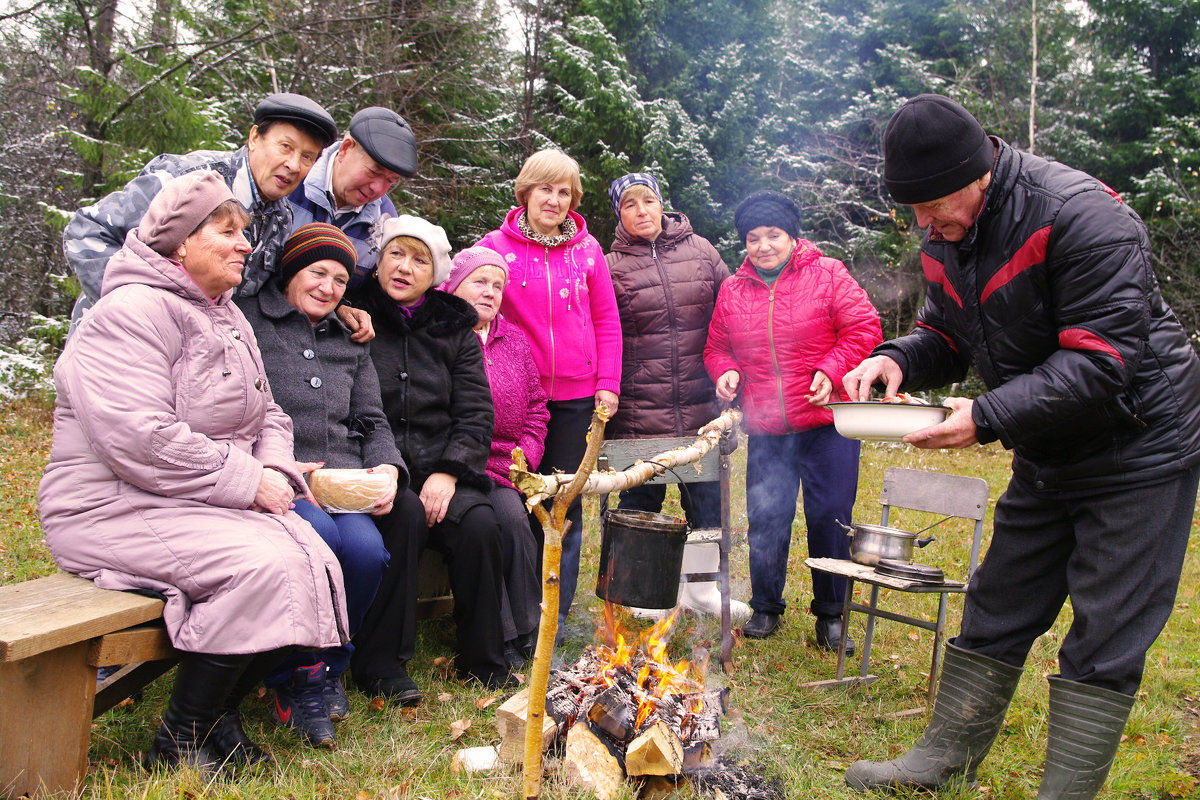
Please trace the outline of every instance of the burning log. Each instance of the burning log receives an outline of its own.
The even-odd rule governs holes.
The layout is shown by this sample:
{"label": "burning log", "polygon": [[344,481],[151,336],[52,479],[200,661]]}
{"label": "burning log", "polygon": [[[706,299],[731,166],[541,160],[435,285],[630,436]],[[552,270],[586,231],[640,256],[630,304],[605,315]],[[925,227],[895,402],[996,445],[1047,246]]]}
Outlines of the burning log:
{"label": "burning log", "polygon": [[[722,436],[741,422],[741,411],[727,409],[716,419],[709,422],[698,431],[697,438],[691,445],[659,454],[649,461],[640,461],[622,472],[591,472],[581,490],[582,494],[605,494],[641,485],[673,467],[698,461],[719,443]],[[564,487],[572,483],[577,475],[562,474],[544,475],[529,472],[514,457],[514,464],[510,471],[510,479],[525,496],[527,505],[534,513],[543,501],[555,497],[564,491]]]}
{"label": "burning log", "polygon": [[594,792],[598,800],[609,800],[619,794],[622,788],[625,775],[620,761],[601,736],[597,736],[585,721],[572,726],[567,735],[565,761],[565,773],[568,780],[579,787]]}
{"label": "burning log", "polygon": [[631,741],[626,751],[626,773],[631,776],[643,776],[647,775],[666,776],[678,775],[683,771],[684,751],[681,740],[664,720],[657,719]]}
{"label": "burning log", "polygon": [[631,697],[618,686],[613,686],[596,696],[586,716],[589,720],[617,743],[624,744],[634,735],[634,721],[631,717]]}

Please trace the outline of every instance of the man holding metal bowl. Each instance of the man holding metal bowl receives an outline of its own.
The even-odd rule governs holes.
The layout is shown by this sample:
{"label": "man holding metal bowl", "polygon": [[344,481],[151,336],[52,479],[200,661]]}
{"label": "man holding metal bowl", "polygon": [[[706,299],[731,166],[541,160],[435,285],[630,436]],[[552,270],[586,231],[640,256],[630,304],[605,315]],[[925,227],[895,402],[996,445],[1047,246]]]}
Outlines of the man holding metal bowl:
{"label": "man holding metal bowl", "polygon": [[1049,629],[1069,596],[1075,617],[1059,651],[1059,674],[1049,677],[1049,744],[1039,799],[1094,797],[1108,773],[1141,680],[1147,651],[1172,612],[1200,481],[1200,361],[1156,284],[1145,225],[1106,185],[1082,172],[1021,152],[986,132],[962,106],[939,95],[921,95],[906,102],[890,120],[883,136],[884,180],[895,201],[912,206],[918,225],[927,228],[921,252],[928,294],[912,333],[881,345],[842,381],[852,400],[866,400],[875,384],[885,385],[885,394],[942,386],[962,378],[973,364],[988,388],[976,399],[946,398],[947,420],[903,437],[921,448],[957,448],[998,440],[1014,452],[1012,480],[996,507],[991,548],[968,589],[960,634],[949,643],[930,725],[914,749],[888,762],[857,761],[845,779],[854,788],[938,787],[954,781],[972,783],[1002,724],[1033,640]]}

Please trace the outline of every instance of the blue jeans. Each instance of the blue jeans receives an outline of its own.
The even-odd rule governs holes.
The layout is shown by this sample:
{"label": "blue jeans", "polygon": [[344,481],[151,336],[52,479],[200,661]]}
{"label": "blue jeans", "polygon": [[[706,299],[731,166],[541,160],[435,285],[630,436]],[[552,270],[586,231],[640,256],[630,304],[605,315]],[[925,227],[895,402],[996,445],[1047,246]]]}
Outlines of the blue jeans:
{"label": "blue jeans", "polygon": [[[343,572],[349,629],[350,634],[356,633],[374,598],[389,559],[389,554],[372,517],[365,514],[330,514],[303,499],[296,499],[294,511],[312,526],[337,557]],[[301,652],[291,653],[263,682],[268,686],[274,686],[284,682],[296,668],[323,660],[331,675],[340,675],[347,668],[353,650],[350,644],[325,650],[316,654]]]}
{"label": "blue jeans", "polygon": [[961,631],[954,644],[1016,666],[1023,665],[1034,640],[1052,626],[1069,596],[1073,611],[1072,623],[1059,649],[1059,671],[1063,678],[1133,695],[1140,685],[1147,651],[1172,613],[1195,508],[1200,467],[1192,467],[1155,484],[1130,487],[1112,486],[1067,496],[1038,489],[1015,475],[997,503],[991,544],[967,591]]}
{"label": "blue jeans", "polygon": [[[797,496],[801,489],[807,531],[808,556],[815,557],[849,558],[849,539],[834,518],[849,524],[857,491],[860,442],[841,437],[831,425],[793,434],[748,436],[747,477],[747,498],[749,561],[752,588],[751,609],[762,613],[782,614],[786,607],[783,595]],[[813,599],[810,610],[819,617],[840,616],[845,597],[845,579],[813,570]]]}
{"label": "blue jeans", "polygon": [[[691,527],[699,529],[721,527],[720,484],[714,481],[680,484],[681,505],[685,516]],[[619,496],[618,508],[623,509],[654,512],[661,512],[665,497],[666,484],[645,484],[622,491]]]}

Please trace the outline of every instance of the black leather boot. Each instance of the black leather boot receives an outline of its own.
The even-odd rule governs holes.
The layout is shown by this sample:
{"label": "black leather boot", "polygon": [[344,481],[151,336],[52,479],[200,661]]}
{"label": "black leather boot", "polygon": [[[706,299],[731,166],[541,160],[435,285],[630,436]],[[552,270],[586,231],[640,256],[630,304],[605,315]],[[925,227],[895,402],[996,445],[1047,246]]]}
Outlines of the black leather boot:
{"label": "black leather boot", "polygon": [[160,765],[171,767],[187,766],[195,769],[207,778],[220,776],[223,758],[211,750],[206,741],[217,720],[232,689],[252,659],[251,655],[227,655],[184,653],[177,668],[174,686],[158,732],[146,757],[146,766],[150,768]]}
{"label": "black leather boot", "polygon": [[1099,792],[1111,767],[1135,698],[1115,691],[1051,676],[1048,680],[1050,685],[1047,754],[1044,774],[1037,796],[1038,800],[1090,800]]}
{"label": "black leather boot", "polygon": [[273,763],[272,756],[249,738],[242,727],[239,708],[242,701],[280,661],[286,650],[277,650],[255,655],[235,684],[224,704],[223,713],[217,721],[208,739],[208,746],[211,752],[228,764],[240,766],[253,766],[263,763]]}
{"label": "black leather boot", "polygon": [[907,753],[886,762],[859,761],[851,765],[845,777],[847,785],[856,789],[921,788],[934,789],[955,781],[974,787],[977,767],[987,755],[999,732],[1023,669],[947,644],[944,664],[930,722],[918,743]]}

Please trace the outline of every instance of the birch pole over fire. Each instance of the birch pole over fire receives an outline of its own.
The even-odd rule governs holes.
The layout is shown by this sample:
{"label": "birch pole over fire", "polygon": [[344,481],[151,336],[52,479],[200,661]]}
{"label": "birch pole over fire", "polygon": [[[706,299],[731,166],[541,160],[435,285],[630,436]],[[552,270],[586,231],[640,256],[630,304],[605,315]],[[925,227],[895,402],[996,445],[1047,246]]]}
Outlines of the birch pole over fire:
{"label": "birch pole over fire", "polygon": [[[526,505],[539,519],[544,530],[543,591],[538,639],[530,675],[529,701],[526,720],[523,767],[523,796],[528,800],[539,798],[543,771],[542,748],[542,726],[553,646],[557,635],[560,581],[559,574],[567,508],[581,494],[601,494],[641,485],[669,468],[698,461],[741,421],[741,411],[728,410],[701,428],[692,444],[657,455],[649,461],[640,461],[622,472],[593,472],[609,413],[603,406],[597,406],[592,417],[586,453],[576,473],[544,475],[529,472],[521,448],[514,448],[510,478],[526,498]],[[542,503],[548,500],[553,501],[549,512]]]}
{"label": "birch pole over fire", "polygon": [[[542,525],[544,536],[541,615],[536,648],[530,673],[530,683],[523,765],[523,796],[529,800],[539,798],[543,771],[541,734],[552,653],[557,634],[560,588],[559,572],[561,565],[562,544],[565,533],[567,509],[580,494],[596,462],[609,412],[603,405],[596,405],[587,436],[587,447],[584,457],[575,474],[567,477],[565,488],[557,487],[551,510],[547,511],[540,500],[527,499],[527,503]],[[524,455],[515,447],[512,474],[516,474],[525,464]]]}
{"label": "birch pole over fire", "polygon": [[[740,423],[742,416],[741,411],[729,409],[699,429],[695,441],[688,446],[666,451],[648,460],[640,461],[623,471],[591,472],[583,486],[580,494],[605,494],[641,485],[671,468],[701,460],[713,447],[717,446],[722,437]],[[526,496],[526,506],[535,513],[542,502],[555,497],[576,480],[579,474],[558,473],[550,475],[531,473],[515,465],[510,471],[510,478],[518,489]]]}

